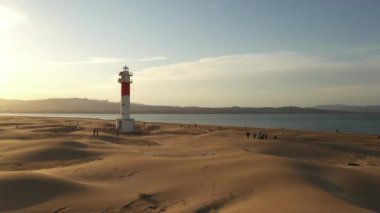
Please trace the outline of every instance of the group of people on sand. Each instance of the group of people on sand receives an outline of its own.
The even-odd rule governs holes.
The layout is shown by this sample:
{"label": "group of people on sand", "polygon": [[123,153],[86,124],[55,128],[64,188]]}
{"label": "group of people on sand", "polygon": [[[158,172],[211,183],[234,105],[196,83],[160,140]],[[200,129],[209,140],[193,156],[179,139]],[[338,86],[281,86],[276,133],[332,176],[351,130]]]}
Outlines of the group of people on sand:
{"label": "group of people on sand", "polygon": [[[186,129],[186,126],[182,124],[180,124],[180,127],[183,128],[185,127]],[[198,128],[198,124],[194,124],[194,127],[197,128]],[[187,125],[187,128],[191,128],[192,125]]]}
{"label": "group of people on sand", "polygon": [[73,125],[71,121],[69,121],[69,125],[68,128],[71,129],[78,130],[79,128],[79,123],[77,120],[75,125]]}
{"label": "group of people on sand", "polygon": [[[252,133],[252,137],[253,139],[268,140],[269,138],[268,134],[264,132],[260,131],[259,132],[259,133],[254,132]],[[247,139],[249,139],[251,134],[249,131],[246,133]],[[277,138],[277,136],[274,136],[273,139],[276,140]]]}
{"label": "group of people on sand", "polygon": [[95,128],[93,128],[93,136],[99,136],[99,129]]}

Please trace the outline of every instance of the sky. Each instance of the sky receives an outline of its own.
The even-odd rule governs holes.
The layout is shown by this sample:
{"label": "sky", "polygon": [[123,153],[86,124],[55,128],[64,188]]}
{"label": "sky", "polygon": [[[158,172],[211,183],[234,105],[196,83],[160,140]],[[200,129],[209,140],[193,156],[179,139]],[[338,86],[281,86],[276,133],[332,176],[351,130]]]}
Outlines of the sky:
{"label": "sky", "polygon": [[257,107],[270,106],[310,106],[326,104],[365,105],[380,105],[380,1],[375,0],[181,0],[0,0],[0,98],[29,100],[52,98],[83,98],[120,101],[120,86],[117,82],[119,70],[126,64],[134,74],[131,89],[131,102],[156,105],[198,106],[214,107],[235,106]]}

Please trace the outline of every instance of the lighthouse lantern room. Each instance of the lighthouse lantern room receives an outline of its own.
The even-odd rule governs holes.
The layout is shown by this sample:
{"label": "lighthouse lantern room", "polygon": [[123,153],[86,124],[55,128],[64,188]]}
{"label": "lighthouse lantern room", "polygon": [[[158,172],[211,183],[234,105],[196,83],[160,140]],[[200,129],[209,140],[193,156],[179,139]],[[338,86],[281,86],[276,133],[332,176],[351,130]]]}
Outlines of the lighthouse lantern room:
{"label": "lighthouse lantern room", "polygon": [[130,84],[132,83],[131,76],[133,75],[130,71],[129,73],[129,69],[126,65],[120,73],[119,72],[120,79],[119,77],[118,81],[121,85],[121,108],[120,106],[121,119],[117,119],[116,122],[116,128],[119,132],[124,133],[129,133],[134,132],[134,126],[135,122],[134,119],[130,119]]}

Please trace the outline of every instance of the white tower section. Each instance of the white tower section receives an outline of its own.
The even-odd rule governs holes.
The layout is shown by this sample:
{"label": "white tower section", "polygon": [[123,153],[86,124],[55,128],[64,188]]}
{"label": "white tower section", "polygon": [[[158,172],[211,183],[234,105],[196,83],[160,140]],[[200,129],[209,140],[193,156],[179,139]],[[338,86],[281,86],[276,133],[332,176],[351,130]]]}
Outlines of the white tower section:
{"label": "white tower section", "polygon": [[121,107],[120,111],[121,115],[121,119],[117,119],[116,122],[116,129],[120,132],[125,133],[129,133],[134,131],[134,119],[130,119],[130,85],[132,82],[131,78],[132,74],[127,66],[126,65],[120,73],[119,72],[120,79],[119,77],[118,81],[121,85]]}

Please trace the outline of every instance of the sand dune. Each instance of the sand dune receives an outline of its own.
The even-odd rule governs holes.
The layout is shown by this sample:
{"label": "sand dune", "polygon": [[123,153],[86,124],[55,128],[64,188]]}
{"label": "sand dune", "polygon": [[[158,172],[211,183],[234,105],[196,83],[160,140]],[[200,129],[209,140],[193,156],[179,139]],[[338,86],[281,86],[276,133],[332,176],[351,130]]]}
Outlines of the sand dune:
{"label": "sand dune", "polygon": [[58,178],[31,172],[27,173],[23,172],[12,173],[8,172],[0,172],[0,211],[11,211],[19,209],[25,207],[31,206],[54,199],[55,198],[85,190],[85,185]]}
{"label": "sand dune", "polygon": [[[232,127],[201,126],[170,124],[146,123],[145,127],[138,122],[140,133],[131,135],[115,135],[105,130],[113,126],[113,121],[81,119],[10,117],[0,117],[0,212],[200,212],[380,212],[380,140],[377,136],[268,129],[248,129]],[[247,139],[245,135],[246,131],[255,132],[263,131],[268,132],[270,140]],[[92,128],[104,128],[98,137],[92,135]],[[347,166],[351,162],[358,166]],[[74,126],[79,121],[79,127]],[[272,139],[276,135],[278,140]]]}

